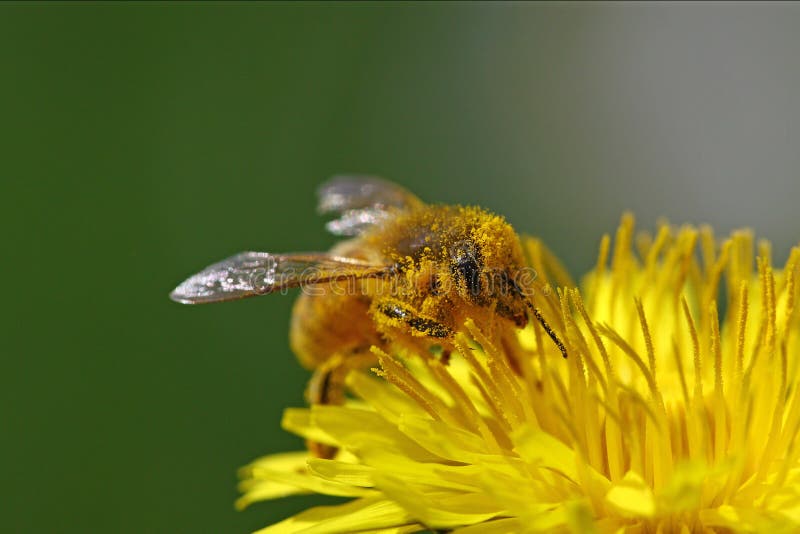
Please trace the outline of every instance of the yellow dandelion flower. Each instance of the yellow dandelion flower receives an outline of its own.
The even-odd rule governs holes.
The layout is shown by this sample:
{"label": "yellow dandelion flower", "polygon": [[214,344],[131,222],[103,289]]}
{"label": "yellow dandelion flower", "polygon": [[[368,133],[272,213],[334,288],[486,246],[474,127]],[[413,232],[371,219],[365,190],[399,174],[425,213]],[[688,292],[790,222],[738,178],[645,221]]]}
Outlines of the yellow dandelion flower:
{"label": "yellow dandelion flower", "polygon": [[564,361],[536,323],[520,333],[524,354],[509,354],[486,326],[468,320],[456,343],[459,349],[446,367],[436,359],[379,353],[379,376],[354,371],[347,379],[352,397],[345,405],[286,410],[282,427],[301,436],[340,448],[335,460],[314,458],[303,452],[269,456],[244,467],[240,505],[302,492],[351,497],[345,504],[312,508],[260,532],[411,532],[433,528],[461,533],[548,532],[800,532],[800,321],[793,307],[798,298],[797,270],[800,248],[794,248],[784,269],[773,269],[767,242],[755,247],[750,232],[737,232],[719,245],[709,228],[661,226],[657,234],[634,237],[633,217],[625,216],[618,231],[612,253],[609,236],[602,239],[597,267],[585,277],[581,291],[573,288],[544,247],[533,238],[525,242],[533,265],[540,273],[551,272],[556,290],[535,298],[567,347],[569,358]]}

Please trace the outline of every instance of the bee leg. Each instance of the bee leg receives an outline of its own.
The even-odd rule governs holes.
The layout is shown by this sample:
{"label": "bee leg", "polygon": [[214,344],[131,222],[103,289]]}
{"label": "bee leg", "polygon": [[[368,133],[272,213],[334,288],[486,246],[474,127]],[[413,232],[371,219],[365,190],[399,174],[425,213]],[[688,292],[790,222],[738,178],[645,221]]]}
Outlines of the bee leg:
{"label": "bee leg", "polygon": [[[376,363],[376,358],[367,348],[345,355],[337,354],[329,358],[320,366],[316,368],[307,386],[306,393],[306,399],[309,404],[332,405],[343,405],[346,399],[345,392],[345,380],[348,373],[352,370],[373,367]],[[318,458],[331,459],[336,455],[338,449],[334,446],[313,441],[307,439],[306,444],[309,451]]]}
{"label": "bee leg", "polygon": [[389,319],[389,325],[396,326],[403,324],[420,333],[433,338],[448,338],[452,337],[453,333],[452,329],[432,319],[420,315],[414,310],[402,303],[393,299],[386,299],[377,303],[376,310]]}
{"label": "bee leg", "polygon": [[314,370],[312,377],[308,383],[305,396],[308,403],[312,405],[317,404],[326,404],[339,405],[344,403],[344,388],[342,372],[343,367],[343,358],[339,355],[334,355]]}
{"label": "bee leg", "polygon": [[338,448],[334,446],[310,440],[306,440],[305,444],[308,451],[316,458],[328,460],[334,459],[338,451]]}

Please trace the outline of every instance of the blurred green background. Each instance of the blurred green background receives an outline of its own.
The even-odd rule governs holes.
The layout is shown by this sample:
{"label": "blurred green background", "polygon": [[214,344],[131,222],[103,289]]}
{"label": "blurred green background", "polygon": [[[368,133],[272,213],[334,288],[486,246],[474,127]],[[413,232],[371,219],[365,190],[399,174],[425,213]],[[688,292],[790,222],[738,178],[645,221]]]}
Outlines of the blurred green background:
{"label": "blurred green background", "polygon": [[576,275],[592,265],[600,235],[613,230],[622,210],[632,209],[644,226],[665,215],[674,221],[711,222],[722,231],[747,224],[773,240],[778,259],[799,238],[797,208],[800,190],[800,5],[542,4],[7,4],[0,5],[0,196],[2,204],[4,301],[2,322],[0,531],[14,532],[245,532],[278,520],[316,501],[304,497],[258,505],[242,513],[233,511],[237,467],[262,454],[297,449],[302,442],[278,429],[283,407],[301,405],[306,374],[290,354],[286,335],[292,298],[271,297],[209,307],[182,307],[166,299],[171,287],[206,264],[241,250],[292,251],[325,249],[333,243],[314,212],[314,187],[329,175],[344,172],[378,173],[399,181],[427,200],[479,204],[505,214],[518,229],[543,236]]}

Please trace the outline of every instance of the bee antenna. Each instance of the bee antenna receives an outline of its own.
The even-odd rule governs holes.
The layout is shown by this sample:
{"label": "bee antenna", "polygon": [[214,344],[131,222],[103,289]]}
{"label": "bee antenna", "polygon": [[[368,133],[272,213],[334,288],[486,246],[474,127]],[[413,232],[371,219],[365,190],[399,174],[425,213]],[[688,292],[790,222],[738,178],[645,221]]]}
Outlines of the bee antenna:
{"label": "bee antenna", "polygon": [[557,346],[565,359],[567,358],[567,351],[565,346],[558,336],[549,324],[544,318],[541,312],[530,300],[526,299],[525,302],[548,335]]}

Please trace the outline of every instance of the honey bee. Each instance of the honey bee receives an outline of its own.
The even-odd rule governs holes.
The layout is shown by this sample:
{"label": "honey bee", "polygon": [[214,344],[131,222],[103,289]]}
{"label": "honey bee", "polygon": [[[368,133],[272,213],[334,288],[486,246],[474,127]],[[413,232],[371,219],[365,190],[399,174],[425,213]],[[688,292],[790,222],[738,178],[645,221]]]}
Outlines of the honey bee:
{"label": "honey bee", "polygon": [[567,350],[532,301],[532,271],[526,264],[519,237],[505,219],[480,208],[425,204],[414,195],[394,183],[373,177],[335,177],[318,189],[320,213],[339,215],[325,226],[332,234],[349,237],[326,253],[275,254],[262,252],[243,252],[212,265],[180,284],[169,297],[185,305],[219,302],[272,293],[294,287],[304,288],[294,306],[290,329],[290,346],[302,364],[314,372],[306,394],[310,403],[343,403],[344,397],[343,379],[349,369],[373,365],[376,359],[369,347],[399,347],[427,353],[432,346],[439,346],[444,359],[454,348],[454,337],[469,317],[479,324],[492,325],[501,342],[516,342],[516,329],[525,327],[531,315],[536,318],[564,356]]}

